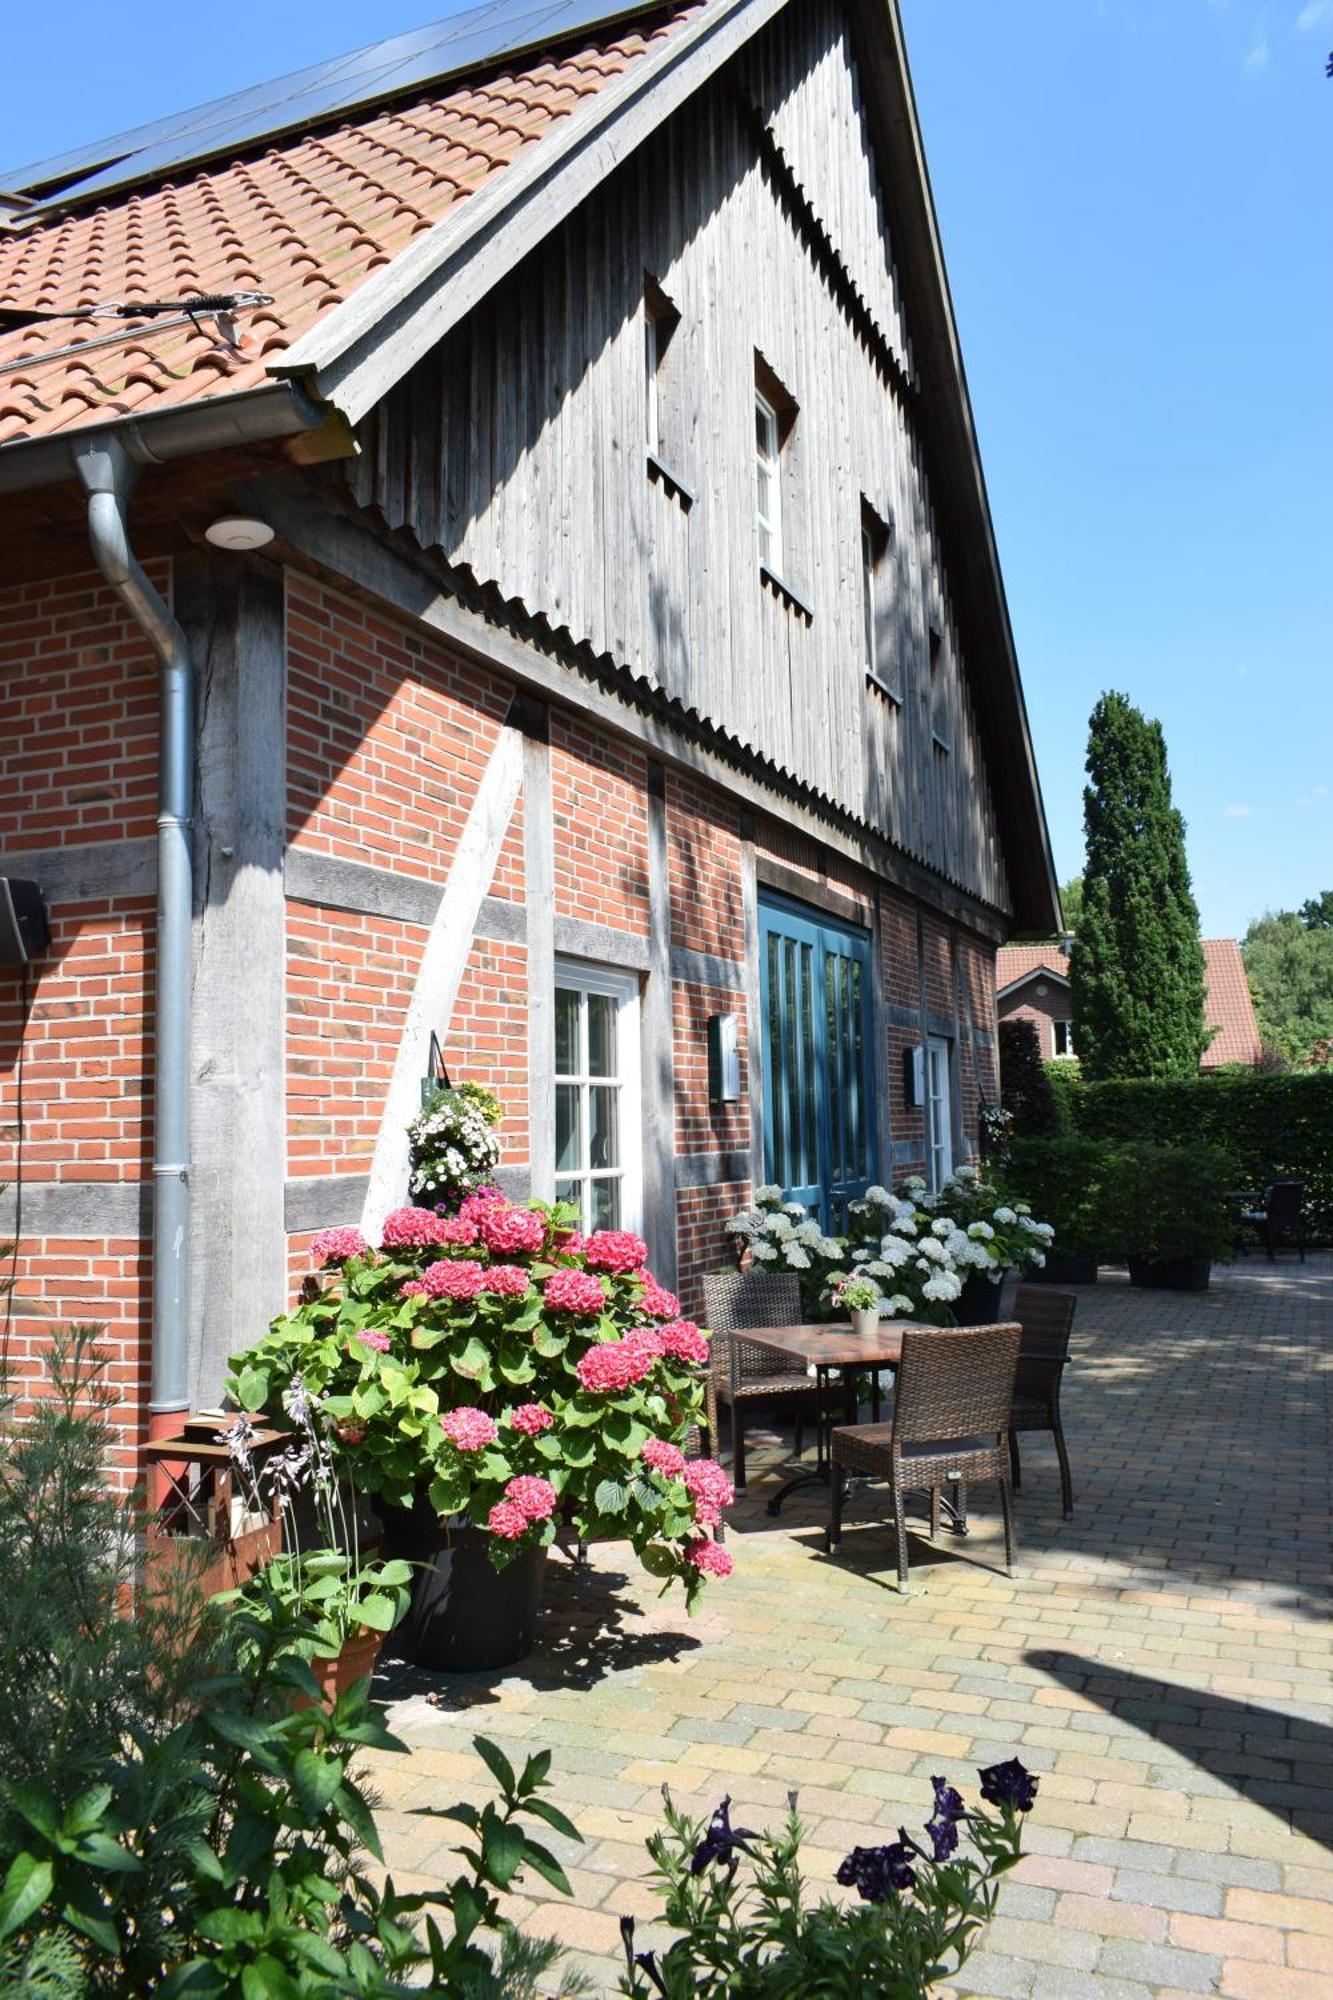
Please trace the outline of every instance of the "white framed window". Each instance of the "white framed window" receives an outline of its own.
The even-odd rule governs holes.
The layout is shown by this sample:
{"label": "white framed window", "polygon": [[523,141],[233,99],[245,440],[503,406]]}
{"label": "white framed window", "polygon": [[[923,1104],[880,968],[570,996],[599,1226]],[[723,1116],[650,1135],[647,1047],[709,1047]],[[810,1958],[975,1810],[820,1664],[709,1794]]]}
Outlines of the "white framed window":
{"label": "white framed window", "polygon": [[756,466],[756,509],[760,561],[773,571],[781,573],[783,560],[781,475],[781,430],[777,411],[765,395],[756,388],[755,397]]}
{"label": "white framed window", "polygon": [[639,985],[633,974],[571,960],[557,960],[555,982],[555,1195],[579,1208],[583,1228],[640,1229],[642,1207]]}
{"label": "white framed window", "polygon": [[1068,1021],[1056,1020],[1052,1022],[1053,1032],[1053,1049],[1055,1058],[1072,1058],[1075,1054],[1072,1035],[1072,1024]]}
{"label": "white framed window", "polygon": [[926,1135],[928,1155],[928,1178],[932,1189],[939,1189],[952,1171],[952,1115],[949,1042],[941,1038],[929,1037],[926,1043],[925,1061],[926,1111]]}
{"label": "white framed window", "polygon": [[893,644],[891,530],[863,497],[860,529],[864,651],[867,677],[898,707],[902,699]]}

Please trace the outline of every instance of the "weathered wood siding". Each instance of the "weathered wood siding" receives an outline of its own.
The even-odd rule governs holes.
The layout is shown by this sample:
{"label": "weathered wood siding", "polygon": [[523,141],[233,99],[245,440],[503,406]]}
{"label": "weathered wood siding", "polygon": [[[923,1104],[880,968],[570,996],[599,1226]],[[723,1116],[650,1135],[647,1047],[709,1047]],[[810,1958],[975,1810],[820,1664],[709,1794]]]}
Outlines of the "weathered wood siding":
{"label": "weathered wood siding", "polygon": [[[367,420],[353,480],[356,497],[498,590],[667,694],[989,903],[1007,909],[1008,892],[980,744],[965,688],[925,475],[911,421],[911,358],[846,28],[832,3],[788,14],[608,180]],[[784,458],[784,576],[811,616],[761,578],[756,533],[753,398],[758,353],[799,407]],[[863,497],[892,529],[891,642],[902,706],[866,685],[859,533]],[[697,497],[692,507],[647,471],[645,449],[644,274],[653,277],[680,316],[662,367],[661,457]]]}

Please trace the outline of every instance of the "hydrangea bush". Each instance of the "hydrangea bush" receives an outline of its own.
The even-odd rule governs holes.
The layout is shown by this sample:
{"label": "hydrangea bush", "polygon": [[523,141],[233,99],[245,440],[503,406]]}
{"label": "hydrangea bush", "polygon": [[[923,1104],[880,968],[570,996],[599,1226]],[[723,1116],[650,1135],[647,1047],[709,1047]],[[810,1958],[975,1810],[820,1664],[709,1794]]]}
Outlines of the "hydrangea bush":
{"label": "hydrangea bush", "polygon": [[849,1204],[846,1235],[829,1236],[800,1203],[784,1200],[780,1187],[759,1187],[753,1203],[725,1224],[741,1256],[747,1252],[756,1268],[792,1271],[799,1275],[805,1310],[825,1317],[838,1310],[839,1281],[854,1273],[874,1281],[879,1290],[881,1316],[949,1324],[968,1276],[1001,1277],[1008,1269],[1040,1264],[1053,1233],[1047,1224],[1034,1221],[1027,1203],[1007,1204],[999,1190],[974,1167],[964,1165],[933,1195],[921,1177],[909,1177],[896,1194],[877,1184]]}
{"label": "hydrangea bush", "polygon": [[466,1082],[453,1087],[445,1086],[433,1093],[416,1120],[408,1128],[410,1167],[409,1191],[413,1199],[431,1206],[442,1205],[453,1208],[492,1177],[499,1162],[499,1145],[495,1131],[502,1113],[498,1098],[482,1085]]}
{"label": "hydrangea bush", "polygon": [[628,1537],[651,1575],[682,1582],[691,1603],[707,1576],[728,1574],[732,1559],[712,1537],[733,1494],[725,1474],[710,1460],[686,1460],[683,1447],[701,1418],[708,1338],[646,1269],[646,1244],[630,1232],[605,1230],[582,1236],[572,1207],[513,1204],[494,1188],[468,1195],[453,1215],[411,1206],[390,1213],[374,1248],[354,1229],[325,1230],[310,1246],[325,1274],[320,1294],[274,1322],[265,1339],[233,1361],[228,1393],[242,1409],[285,1422],[282,1393],[295,1375],[322,1404],[357,1488],[391,1506],[409,1509],[423,1493],[439,1516],[486,1529],[497,1568],[525,1546],[550,1544],[561,1525],[580,1540]]}

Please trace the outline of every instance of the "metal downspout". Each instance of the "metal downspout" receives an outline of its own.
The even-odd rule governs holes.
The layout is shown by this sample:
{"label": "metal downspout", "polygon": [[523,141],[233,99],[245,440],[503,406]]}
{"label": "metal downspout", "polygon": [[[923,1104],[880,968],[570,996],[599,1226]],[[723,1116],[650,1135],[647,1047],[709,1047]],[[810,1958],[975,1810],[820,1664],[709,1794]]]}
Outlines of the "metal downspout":
{"label": "metal downspout", "polygon": [[96,565],[148,638],[159,661],[159,809],[157,819],[157,946],[155,1007],[151,1430],[172,1429],[162,1418],[188,1408],[188,1287],[190,1244],[190,1057],[193,891],[191,841],[193,790],[193,667],[185,635],[134,556],[128,535],[127,506],[139,469],[118,439],[103,434],[73,448],[74,463],[88,495],[88,527]]}

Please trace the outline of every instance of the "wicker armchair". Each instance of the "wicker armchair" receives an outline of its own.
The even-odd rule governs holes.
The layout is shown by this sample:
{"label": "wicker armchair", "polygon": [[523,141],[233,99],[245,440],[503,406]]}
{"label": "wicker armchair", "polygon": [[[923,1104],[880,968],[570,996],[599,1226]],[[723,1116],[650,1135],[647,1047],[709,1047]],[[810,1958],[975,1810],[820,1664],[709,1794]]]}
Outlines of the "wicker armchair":
{"label": "wicker armchair", "polygon": [[[744,1414],[748,1402],[801,1398],[807,1404],[814,1393],[805,1365],[785,1358],[740,1337],[745,1329],[803,1324],[799,1281],[793,1274],[728,1271],[704,1276],[705,1316],[711,1335],[712,1356],[707,1388],[707,1423],[713,1450],[717,1449],[719,1403],[730,1405],[733,1437],[733,1483],[738,1493],[746,1490]],[[798,1416],[797,1451],[799,1456],[801,1437]]]}
{"label": "wicker armchair", "polygon": [[[1239,1221],[1255,1232],[1271,1263],[1276,1261],[1276,1251],[1285,1235],[1294,1235],[1301,1262],[1305,1261],[1303,1224],[1304,1182],[1296,1179],[1272,1182],[1264,1190],[1258,1207],[1241,1209]],[[1241,1238],[1242,1253],[1247,1247]]]}
{"label": "wicker armchair", "polygon": [[1009,1460],[1005,1445],[1022,1329],[1016,1322],[950,1329],[911,1329],[904,1334],[892,1422],[835,1428],[832,1433],[832,1507],[826,1546],[833,1553],[840,1543],[842,1510],[848,1475],[861,1474],[890,1482],[895,1514],[899,1587],[906,1592],[909,1580],[905,1511],[906,1493],[930,1490],[930,1537],[939,1535],[941,1489],[945,1484],[995,1480],[1000,1487],[1008,1574],[1013,1575],[1015,1551]]}
{"label": "wicker armchair", "polygon": [[1072,1480],[1060,1412],[1061,1379],[1069,1354],[1070,1339],[1077,1302],[1077,1295],[1034,1285],[1017,1287],[1013,1309],[1022,1331],[1008,1438],[1013,1489],[1021,1491],[1021,1471],[1017,1435],[1021,1431],[1051,1431],[1059,1463],[1064,1517],[1069,1518],[1073,1508]]}

